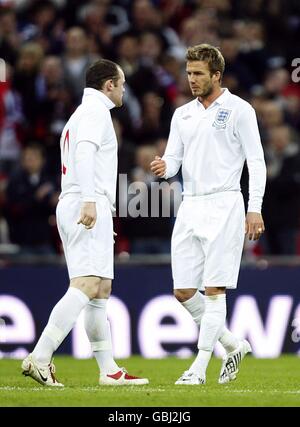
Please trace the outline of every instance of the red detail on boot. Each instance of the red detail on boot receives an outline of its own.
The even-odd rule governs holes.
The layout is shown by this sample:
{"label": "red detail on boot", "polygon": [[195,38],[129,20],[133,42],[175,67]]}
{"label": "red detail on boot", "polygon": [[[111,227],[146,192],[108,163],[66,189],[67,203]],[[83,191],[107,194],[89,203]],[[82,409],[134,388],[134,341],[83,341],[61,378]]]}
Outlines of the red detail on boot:
{"label": "red detail on boot", "polygon": [[123,372],[122,370],[118,371],[117,373],[113,374],[107,374],[107,377],[113,378],[113,379],[117,380],[122,376]]}
{"label": "red detail on boot", "polygon": [[138,379],[139,379],[139,377],[128,375],[126,372],[125,374],[125,379],[129,380]]}

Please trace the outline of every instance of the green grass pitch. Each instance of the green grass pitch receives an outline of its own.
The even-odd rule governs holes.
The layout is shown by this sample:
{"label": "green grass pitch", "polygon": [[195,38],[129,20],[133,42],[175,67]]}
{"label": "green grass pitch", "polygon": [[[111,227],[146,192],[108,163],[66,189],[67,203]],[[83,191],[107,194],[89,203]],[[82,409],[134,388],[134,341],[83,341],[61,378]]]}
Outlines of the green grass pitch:
{"label": "green grass pitch", "polygon": [[65,384],[65,389],[54,389],[41,386],[29,378],[21,376],[20,361],[14,360],[0,360],[0,407],[15,406],[81,406],[126,407],[178,407],[207,406],[300,406],[300,358],[291,355],[281,357],[277,359],[257,359],[247,356],[243,362],[237,380],[225,385],[218,385],[217,380],[221,363],[220,359],[212,359],[207,372],[207,384],[196,386],[175,386],[174,382],[190,364],[190,360],[173,358],[158,360],[150,360],[135,356],[118,362],[120,366],[125,366],[130,373],[149,378],[150,384],[146,386],[112,387],[97,385],[98,372],[95,360],[76,360],[70,357],[55,357],[58,379]]}

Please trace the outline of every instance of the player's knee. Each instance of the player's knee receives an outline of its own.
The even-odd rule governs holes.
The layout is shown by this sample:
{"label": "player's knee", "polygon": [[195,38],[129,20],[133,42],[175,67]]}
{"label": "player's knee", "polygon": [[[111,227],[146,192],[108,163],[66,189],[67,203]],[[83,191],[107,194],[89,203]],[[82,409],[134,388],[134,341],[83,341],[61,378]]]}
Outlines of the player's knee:
{"label": "player's knee", "polygon": [[205,295],[208,296],[213,296],[222,294],[226,293],[226,288],[224,287],[206,287],[205,290]]}
{"label": "player's knee", "polygon": [[99,290],[100,282],[101,284],[101,279],[99,278],[95,278],[95,280],[88,284],[88,290],[90,299],[92,299],[97,298]]}
{"label": "player's knee", "polygon": [[112,286],[112,281],[109,279],[102,279],[101,283],[99,287],[97,298],[103,299],[101,298],[107,299],[110,297]]}
{"label": "player's knee", "polygon": [[192,298],[196,291],[196,289],[174,289],[174,295],[177,300],[182,303]]}
{"label": "player's knee", "polygon": [[91,299],[97,298],[98,293],[101,282],[101,278],[93,276],[88,276],[90,277],[81,277],[72,279],[70,285],[79,289],[84,293]]}

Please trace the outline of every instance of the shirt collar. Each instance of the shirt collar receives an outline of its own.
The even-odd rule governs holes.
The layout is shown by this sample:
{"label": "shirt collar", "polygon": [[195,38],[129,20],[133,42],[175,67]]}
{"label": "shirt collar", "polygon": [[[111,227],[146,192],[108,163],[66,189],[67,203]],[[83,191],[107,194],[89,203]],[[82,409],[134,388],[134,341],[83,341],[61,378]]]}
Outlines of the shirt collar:
{"label": "shirt collar", "polygon": [[93,88],[85,88],[84,91],[82,101],[88,97],[92,96],[93,97],[99,99],[109,110],[115,107],[115,104],[102,92]]}
{"label": "shirt collar", "polygon": [[230,93],[230,91],[226,88],[224,88],[223,93],[213,102],[216,103],[217,103],[221,105],[227,98]]}
{"label": "shirt collar", "polygon": [[[227,98],[230,94],[230,92],[227,88],[223,88],[223,93],[217,98],[215,100],[208,108],[210,108],[217,104],[221,105]],[[198,106],[202,106],[204,108],[201,102],[200,102],[197,97],[197,104]]]}

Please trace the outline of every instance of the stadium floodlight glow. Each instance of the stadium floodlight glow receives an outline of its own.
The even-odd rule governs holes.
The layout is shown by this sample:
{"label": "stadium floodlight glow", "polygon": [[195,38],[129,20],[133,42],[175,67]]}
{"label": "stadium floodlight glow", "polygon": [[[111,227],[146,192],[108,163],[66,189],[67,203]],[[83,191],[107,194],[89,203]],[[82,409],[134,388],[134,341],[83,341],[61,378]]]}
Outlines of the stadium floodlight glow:
{"label": "stadium floodlight glow", "polygon": [[[114,357],[117,358],[128,358],[131,354],[131,325],[129,312],[125,304],[118,298],[114,296],[111,296],[108,301],[107,306],[108,314],[112,335],[112,341]],[[84,309],[80,315],[72,332],[72,351],[74,356],[78,358],[90,358],[92,355],[91,346],[86,334],[84,326]]]}
{"label": "stadium floodlight glow", "polygon": [[278,295],[271,298],[268,309],[264,326],[255,298],[252,296],[239,296],[236,300],[230,325],[230,331],[241,338],[248,338],[251,344],[254,356],[261,358],[274,358],[280,356],[286,333],[293,303],[293,297],[286,295]]}
{"label": "stadium floodlight glow", "polygon": [[[190,343],[195,344],[198,338],[198,328],[190,315],[173,296],[163,295],[154,298],[146,304],[140,316],[138,328],[138,337],[141,353],[144,357],[153,358],[161,358],[172,354],[181,357],[188,357],[193,355],[193,352],[185,345]],[[180,344],[182,348],[172,353],[167,351],[163,348],[162,344]],[[163,319],[167,317],[172,318],[174,322],[173,324],[162,324]]]}
{"label": "stadium floodlight glow", "polygon": [[0,295],[0,318],[8,318],[9,322],[2,323],[1,328],[2,343],[8,344],[29,343],[33,343],[35,339],[35,326],[32,314],[25,303],[17,297],[9,295]]}

